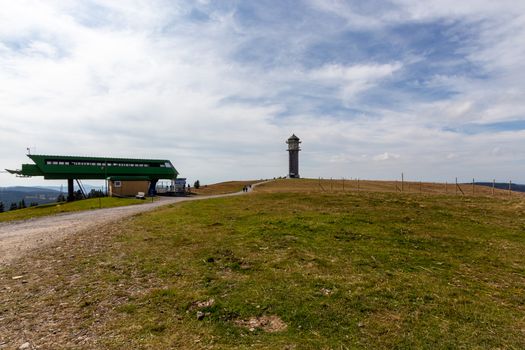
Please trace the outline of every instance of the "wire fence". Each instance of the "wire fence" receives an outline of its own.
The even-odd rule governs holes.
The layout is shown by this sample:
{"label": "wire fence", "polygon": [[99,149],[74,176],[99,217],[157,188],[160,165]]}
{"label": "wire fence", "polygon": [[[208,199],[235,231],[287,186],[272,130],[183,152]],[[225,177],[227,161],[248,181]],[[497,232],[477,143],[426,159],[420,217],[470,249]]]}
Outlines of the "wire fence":
{"label": "wire fence", "polygon": [[[362,191],[375,192],[389,192],[408,193],[431,194],[440,194],[462,196],[485,196],[502,197],[525,196],[525,193],[516,190],[517,186],[510,181],[504,183],[496,181],[494,178],[492,182],[476,182],[474,178],[471,182],[459,182],[457,178],[452,181],[438,182],[406,181],[403,175],[400,180],[387,181],[373,180],[365,180],[357,178],[344,178],[336,179],[332,178],[328,179],[320,178],[316,180],[305,180],[308,182],[315,181],[317,184],[309,184],[314,191],[330,193],[337,192],[358,192]],[[304,185],[309,186],[306,182]]]}

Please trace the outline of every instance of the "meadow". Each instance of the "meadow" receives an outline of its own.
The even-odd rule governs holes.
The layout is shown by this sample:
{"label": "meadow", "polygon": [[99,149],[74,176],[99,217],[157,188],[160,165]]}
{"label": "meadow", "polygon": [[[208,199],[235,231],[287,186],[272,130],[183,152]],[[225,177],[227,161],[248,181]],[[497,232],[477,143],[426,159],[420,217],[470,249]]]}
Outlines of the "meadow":
{"label": "meadow", "polygon": [[103,197],[99,198],[94,198],[71,202],[65,202],[45,204],[27,208],[8,211],[0,213],[0,222],[4,222],[18,220],[24,220],[39,217],[53,215],[70,212],[81,211],[95,209],[116,207],[139,204],[143,204],[144,200],[129,198]]}
{"label": "meadow", "polygon": [[195,189],[193,186],[191,189],[191,193],[199,195],[214,195],[232,193],[238,192],[242,191],[243,187],[259,182],[255,180],[250,181],[231,181],[214,184],[208,185],[203,185],[199,187],[201,188]]}
{"label": "meadow", "polygon": [[393,183],[376,183],[374,189],[343,190],[328,181],[318,184],[318,180],[278,180],[259,186],[248,195],[182,203],[139,215],[83,235],[77,235],[43,248],[9,266],[0,267],[0,347],[11,348],[24,340],[42,348],[157,349],[452,349],[524,349],[525,345],[525,204],[523,196],[485,193],[467,196],[439,192],[425,193],[380,190],[384,185],[391,189]]}

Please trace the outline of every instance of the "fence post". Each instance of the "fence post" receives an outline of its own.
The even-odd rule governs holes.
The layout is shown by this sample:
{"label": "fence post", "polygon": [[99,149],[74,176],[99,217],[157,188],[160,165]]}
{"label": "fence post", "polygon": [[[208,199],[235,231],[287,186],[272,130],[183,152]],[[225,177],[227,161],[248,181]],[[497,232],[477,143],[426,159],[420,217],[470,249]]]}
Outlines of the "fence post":
{"label": "fence post", "polygon": [[494,196],[495,192],[495,179],[493,179],[492,188],[492,196]]}
{"label": "fence post", "polygon": [[475,182],[474,178],[473,177],[472,184],[472,193],[474,196],[475,190],[475,184],[474,186]]}
{"label": "fence post", "polygon": [[319,185],[320,189],[324,192],[326,192],[326,191],[322,185],[321,182],[321,177],[319,177]]}
{"label": "fence post", "polygon": [[357,190],[359,193],[360,187],[359,178],[357,178]]}
{"label": "fence post", "polygon": [[464,197],[465,195],[465,194],[463,190],[461,188],[457,182],[457,177],[456,179],[456,193],[457,195],[457,190],[459,190]]}
{"label": "fence post", "polygon": [[509,196],[513,195],[512,194],[512,189],[511,191],[512,186],[512,182],[513,181],[509,180]]}
{"label": "fence post", "polygon": [[422,193],[422,181],[420,181],[419,184],[419,189],[420,191],[418,192]]}
{"label": "fence post", "polygon": [[345,179],[343,176],[342,181],[343,192],[345,192],[345,181],[344,183]]}
{"label": "fence post", "polygon": [[401,176],[401,192],[404,192],[404,175],[402,171]]}
{"label": "fence post", "polygon": [[445,185],[445,192],[447,195],[448,191],[448,183],[446,180]]}

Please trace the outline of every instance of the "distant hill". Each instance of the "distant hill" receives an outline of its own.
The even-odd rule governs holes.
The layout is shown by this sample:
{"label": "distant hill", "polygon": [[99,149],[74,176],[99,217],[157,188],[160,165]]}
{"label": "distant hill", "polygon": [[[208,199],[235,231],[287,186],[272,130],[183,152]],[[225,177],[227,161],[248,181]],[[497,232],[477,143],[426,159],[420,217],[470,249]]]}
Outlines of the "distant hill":
{"label": "distant hill", "polygon": [[35,187],[17,186],[14,186],[10,187],[6,187],[0,188],[0,193],[4,191],[13,191],[27,193],[34,193],[35,191],[40,192],[40,191],[47,192],[61,192],[57,189],[48,188],[40,187]]}
{"label": "distant hill", "polygon": [[[67,186],[35,186],[34,188],[59,191],[60,193],[61,189],[64,193],[67,192]],[[82,184],[83,188],[87,194],[88,193],[93,189],[96,190],[104,190],[105,187],[102,185],[97,186],[88,184]],[[78,190],[78,186],[75,182],[75,190]]]}
{"label": "distant hill", "polygon": [[5,210],[8,210],[12,202],[13,203],[17,203],[24,200],[28,207],[30,203],[35,202],[39,204],[43,204],[55,202],[60,194],[60,191],[35,187],[28,187],[17,186],[13,187],[6,187],[0,188],[0,202],[3,202]]}
{"label": "distant hill", "polygon": [[[511,190],[514,191],[521,192],[525,192],[525,185],[521,184],[516,184],[512,183],[511,186]],[[509,183],[495,183],[494,186],[497,189],[509,190]],[[493,182],[475,182],[476,185],[491,187],[493,186]]]}

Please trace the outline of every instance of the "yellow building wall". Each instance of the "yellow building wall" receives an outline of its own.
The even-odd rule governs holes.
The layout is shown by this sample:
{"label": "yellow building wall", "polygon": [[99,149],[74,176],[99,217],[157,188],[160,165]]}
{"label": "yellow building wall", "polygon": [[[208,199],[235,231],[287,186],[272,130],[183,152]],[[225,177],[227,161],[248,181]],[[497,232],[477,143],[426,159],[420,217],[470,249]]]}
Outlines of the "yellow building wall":
{"label": "yellow building wall", "polygon": [[144,192],[144,194],[147,194],[149,186],[149,181],[120,181],[121,187],[115,187],[115,182],[120,182],[118,181],[110,181],[109,188],[109,192],[110,196],[122,197],[135,196],[139,192]]}

